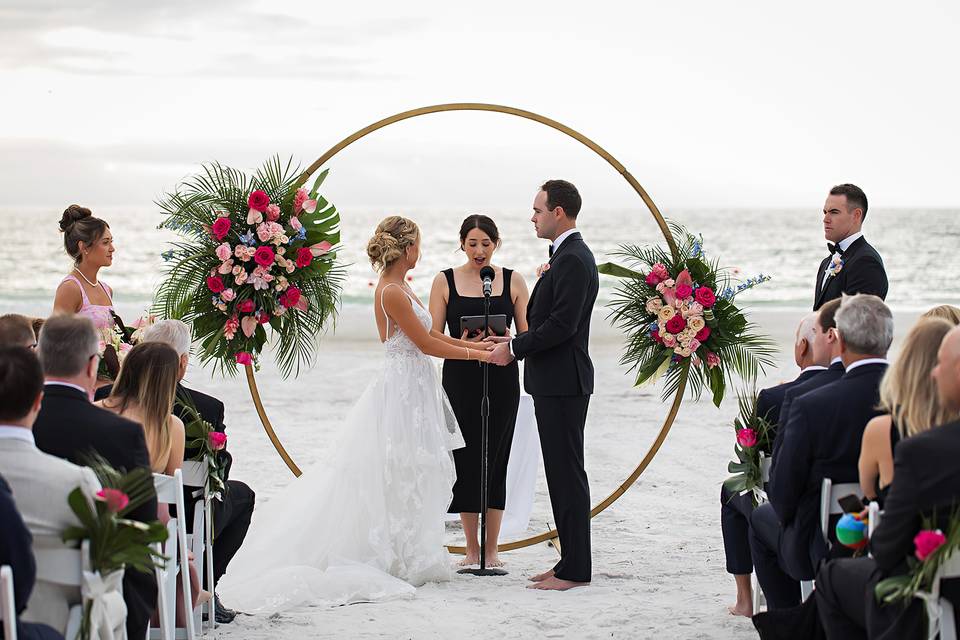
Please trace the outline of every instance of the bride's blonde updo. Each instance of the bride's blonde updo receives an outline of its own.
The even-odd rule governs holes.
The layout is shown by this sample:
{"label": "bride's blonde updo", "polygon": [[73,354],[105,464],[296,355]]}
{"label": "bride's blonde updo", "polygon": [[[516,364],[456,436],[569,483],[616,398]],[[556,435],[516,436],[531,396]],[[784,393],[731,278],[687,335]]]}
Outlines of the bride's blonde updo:
{"label": "bride's blonde updo", "polygon": [[367,245],[367,254],[375,270],[382,271],[404,255],[407,248],[414,245],[419,237],[419,228],[413,221],[399,216],[389,216],[380,222]]}

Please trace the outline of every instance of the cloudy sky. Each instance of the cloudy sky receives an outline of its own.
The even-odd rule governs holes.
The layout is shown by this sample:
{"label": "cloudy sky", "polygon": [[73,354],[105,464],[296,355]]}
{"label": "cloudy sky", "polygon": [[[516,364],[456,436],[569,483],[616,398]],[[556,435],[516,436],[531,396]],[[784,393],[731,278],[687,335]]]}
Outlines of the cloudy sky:
{"label": "cloudy sky", "polygon": [[[960,10],[955,2],[632,2],[324,2],[190,0],[4,0],[0,6],[0,75],[3,107],[0,128],[0,206],[61,206],[68,203],[145,206],[207,160],[250,168],[275,152],[308,164],[344,136],[391,113],[434,103],[473,101],[513,105],[555,118],[597,141],[625,164],[662,207],[819,207],[830,184],[851,180],[866,188],[873,207],[960,206],[957,182],[960,100],[956,76],[960,50]],[[534,123],[495,114],[442,114],[395,125],[354,145],[333,160],[330,188],[342,200],[365,205],[526,205],[539,180],[560,175],[587,185],[593,203],[614,206],[637,202],[624,182],[604,163],[570,139]]]}

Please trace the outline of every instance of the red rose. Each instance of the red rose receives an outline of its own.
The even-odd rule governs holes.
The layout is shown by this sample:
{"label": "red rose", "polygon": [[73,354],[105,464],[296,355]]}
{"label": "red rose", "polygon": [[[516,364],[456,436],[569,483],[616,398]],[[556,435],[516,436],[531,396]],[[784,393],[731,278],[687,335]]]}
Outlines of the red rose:
{"label": "red rose", "polygon": [[274,263],[275,257],[273,249],[268,246],[261,246],[254,252],[254,259],[256,263],[264,267],[269,267]]}
{"label": "red rose", "polygon": [[255,308],[255,304],[252,299],[244,300],[237,305],[237,310],[242,313],[252,313]]}
{"label": "red rose", "polygon": [[704,343],[708,339],[711,334],[711,329],[705,325],[696,335],[695,337],[700,343]]}
{"label": "red rose", "polygon": [[290,286],[282,295],[280,299],[281,304],[286,307],[294,307],[299,301],[301,297],[301,293],[300,289],[294,286]]}
{"label": "red rose", "polygon": [[675,315],[666,322],[666,327],[669,332],[673,334],[677,334],[684,330],[687,324],[685,320],[679,315]]}
{"label": "red rose", "polygon": [[270,319],[270,314],[265,311],[261,311],[257,316],[257,319],[260,324],[265,324],[269,323]]}
{"label": "red rose", "polygon": [[747,448],[754,447],[757,443],[757,439],[756,432],[751,428],[743,428],[736,433],[737,441],[742,447]]}
{"label": "red rose", "polygon": [[309,248],[304,247],[297,249],[296,266],[302,268],[309,266],[312,261],[312,254]]}
{"label": "red rose", "polygon": [[645,278],[645,282],[650,286],[655,286],[661,282],[661,281],[657,274],[650,272]]}
{"label": "red rose", "polygon": [[231,220],[226,217],[218,217],[211,227],[211,234],[218,240],[223,240],[229,232],[231,228]]}
{"label": "red rose", "polygon": [[206,283],[210,291],[214,293],[219,293],[225,291],[225,286],[222,280],[218,275],[213,277],[209,277],[206,279]]}
{"label": "red rose", "polygon": [[248,197],[248,207],[260,212],[265,212],[270,203],[269,198],[265,192],[261,190],[255,190]]}
{"label": "red rose", "polygon": [[714,291],[708,287],[700,287],[696,289],[694,296],[696,301],[705,308],[712,307],[716,301],[716,297]]}
{"label": "red rose", "polygon": [[693,291],[691,286],[686,284],[677,284],[675,291],[677,298],[682,300],[685,299],[691,295]]}

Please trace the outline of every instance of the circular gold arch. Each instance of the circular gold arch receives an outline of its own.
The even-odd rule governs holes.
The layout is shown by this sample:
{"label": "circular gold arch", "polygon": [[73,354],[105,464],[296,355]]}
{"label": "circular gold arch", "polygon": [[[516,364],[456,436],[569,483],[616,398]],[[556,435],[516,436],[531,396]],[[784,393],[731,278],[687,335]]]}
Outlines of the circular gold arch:
{"label": "circular gold arch", "polygon": [[[556,121],[532,112],[507,106],[481,103],[449,103],[418,108],[393,115],[378,121],[352,134],[333,146],[308,167],[299,178],[298,185],[304,184],[309,177],[338,153],[351,144],[373,132],[395,123],[412,118],[435,113],[457,111],[483,111],[500,113],[529,119],[557,130],[576,140],[593,151],[607,162],[621,175],[640,197],[653,217],[672,253],[676,256],[678,251],[666,222],[653,201],[636,179],[630,174],[622,164],[603,148],[582,134]],[[670,408],[656,439],[635,469],[613,492],[591,510],[591,517],[596,516],[616,501],[641,475],[655,456],[665,439],[679,411],[687,380],[684,374]],[[258,414],[269,438],[283,460],[295,476],[301,476],[301,471],[284,447],[276,434],[264,409],[254,375],[253,367],[246,366],[246,376],[249,389]],[[546,532],[523,539],[499,545],[500,552],[521,548],[557,538],[557,530],[551,529]],[[464,547],[450,546],[449,551],[464,554]]]}

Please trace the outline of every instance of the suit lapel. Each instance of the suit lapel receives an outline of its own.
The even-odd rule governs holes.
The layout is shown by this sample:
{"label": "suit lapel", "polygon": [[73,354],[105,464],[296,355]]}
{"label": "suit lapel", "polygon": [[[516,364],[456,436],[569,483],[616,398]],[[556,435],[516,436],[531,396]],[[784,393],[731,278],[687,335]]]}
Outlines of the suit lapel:
{"label": "suit lapel", "polygon": [[[552,263],[556,258],[560,254],[566,249],[570,247],[573,241],[582,241],[582,236],[578,231],[569,236],[562,242],[560,246],[549,259],[548,264],[552,265]],[[528,313],[532,306],[537,292],[541,282],[546,275],[546,272],[537,279],[528,301]]]}
{"label": "suit lapel", "polygon": [[817,275],[815,304],[814,305],[815,307],[819,306],[824,296],[834,277],[832,275],[826,278],[826,282],[823,281],[824,273],[831,260],[831,256],[829,256],[822,261]]}

